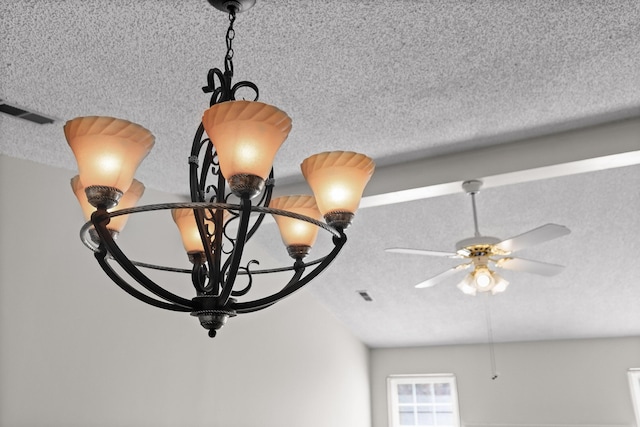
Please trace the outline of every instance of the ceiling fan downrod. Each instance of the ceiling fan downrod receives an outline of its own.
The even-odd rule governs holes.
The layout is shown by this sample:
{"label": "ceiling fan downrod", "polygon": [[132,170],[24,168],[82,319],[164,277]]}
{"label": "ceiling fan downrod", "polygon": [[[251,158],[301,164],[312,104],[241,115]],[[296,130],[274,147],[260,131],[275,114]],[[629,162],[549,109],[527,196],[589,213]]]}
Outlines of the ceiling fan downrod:
{"label": "ceiling fan downrod", "polygon": [[475,196],[479,191],[483,183],[479,180],[470,180],[463,182],[462,187],[466,193],[471,196],[474,224],[474,230],[475,237],[480,237],[481,235],[479,231],[476,202],[475,201]]}

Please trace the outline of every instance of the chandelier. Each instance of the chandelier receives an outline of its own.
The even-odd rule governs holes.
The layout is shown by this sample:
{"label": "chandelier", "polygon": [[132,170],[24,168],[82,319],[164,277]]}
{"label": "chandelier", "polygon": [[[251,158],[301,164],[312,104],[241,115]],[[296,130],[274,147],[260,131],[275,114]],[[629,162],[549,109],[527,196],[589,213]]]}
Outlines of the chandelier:
{"label": "chandelier", "polygon": [[[300,195],[271,198],[275,182],[272,164],[277,151],[291,130],[291,119],[280,109],[258,101],[258,87],[247,80],[232,85],[234,24],[237,14],[251,8],[256,0],[227,1],[208,0],[214,7],[228,13],[229,25],[226,34],[227,51],[224,61],[224,71],[214,68],[209,71],[204,92],[211,93],[210,107],[204,113],[194,138],[188,161],[191,202],[134,206],[144,191],[144,185],[134,178],[135,171],[154,145],[154,136],[142,126],[117,118],[92,116],[76,118],[65,123],[64,133],[78,163],[79,175],[71,180],[72,188],[82,207],[87,221],[80,231],[82,242],[92,250],[100,266],[113,282],[133,297],[158,308],[181,312],[191,312],[213,338],[230,317],[267,308],[311,282],[335,259],[347,240],[344,230],[351,224],[364,189],[374,170],[374,162],[365,155],[347,151],[327,152],[313,155],[302,162],[301,169],[314,195]],[[193,267],[186,269],[144,263],[129,259],[115,241],[130,214],[169,209],[182,237],[182,243]],[[266,214],[273,215],[293,264],[277,268],[257,270],[258,260],[245,261],[242,257],[245,245],[259,229]],[[190,276],[196,294],[190,298],[179,296],[145,275],[143,269],[158,270]],[[250,299],[254,276],[288,272],[292,277],[271,295]],[[312,261],[304,261],[321,230],[330,233],[333,246],[327,254]],[[235,100],[239,89],[253,91],[254,100]]]}

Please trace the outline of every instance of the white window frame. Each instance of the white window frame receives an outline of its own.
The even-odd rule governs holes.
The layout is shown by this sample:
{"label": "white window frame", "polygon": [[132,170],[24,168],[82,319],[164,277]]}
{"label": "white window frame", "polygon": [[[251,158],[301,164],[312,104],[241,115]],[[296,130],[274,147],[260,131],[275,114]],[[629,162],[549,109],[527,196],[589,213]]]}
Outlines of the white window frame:
{"label": "white window frame", "polygon": [[451,390],[453,417],[453,423],[452,427],[460,427],[460,418],[457,388],[455,374],[428,374],[406,375],[392,375],[387,378],[388,411],[389,415],[389,427],[401,427],[399,417],[399,408],[397,392],[397,385],[402,384],[422,384],[426,383],[435,384],[446,383],[450,384]]}
{"label": "white window frame", "polygon": [[636,420],[636,425],[640,427],[640,368],[633,368],[628,370],[628,378],[630,390],[631,398],[634,409]]}

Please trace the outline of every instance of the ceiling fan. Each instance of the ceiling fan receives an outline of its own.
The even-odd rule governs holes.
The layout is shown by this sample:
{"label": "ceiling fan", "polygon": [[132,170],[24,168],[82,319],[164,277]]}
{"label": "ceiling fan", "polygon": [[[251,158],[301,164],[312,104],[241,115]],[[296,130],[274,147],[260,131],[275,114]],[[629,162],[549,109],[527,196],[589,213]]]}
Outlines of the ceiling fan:
{"label": "ceiling fan", "polygon": [[415,288],[424,288],[433,286],[463,270],[473,269],[457,286],[464,294],[474,295],[478,292],[489,292],[493,294],[505,291],[509,283],[492,269],[501,269],[532,273],[547,276],[552,276],[561,272],[565,266],[513,257],[510,255],[525,248],[569,234],[570,230],[565,226],[554,224],[547,224],[511,238],[504,240],[488,236],[483,236],[479,233],[475,197],[482,185],[482,181],[472,180],[463,182],[462,187],[465,192],[471,196],[475,231],[474,237],[464,239],[456,243],[456,252],[449,252],[403,248],[392,248],[384,249],[388,252],[417,255],[435,256],[464,259],[464,262],[429,279],[416,285]]}

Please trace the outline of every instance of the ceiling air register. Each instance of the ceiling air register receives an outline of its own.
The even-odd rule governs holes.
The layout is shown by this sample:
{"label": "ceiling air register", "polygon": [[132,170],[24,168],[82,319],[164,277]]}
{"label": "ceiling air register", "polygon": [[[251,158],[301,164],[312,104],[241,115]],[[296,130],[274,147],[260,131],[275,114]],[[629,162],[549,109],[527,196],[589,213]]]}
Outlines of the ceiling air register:
{"label": "ceiling air register", "polygon": [[[64,127],[65,136],[77,160],[79,173],[70,183],[89,221],[81,229],[81,240],[91,249],[103,270],[117,285],[132,296],[146,303],[163,309],[192,313],[213,338],[230,317],[267,308],[311,282],[335,259],[347,240],[344,231],[351,223],[364,189],[374,170],[374,162],[365,155],[347,151],[319,153],[304,160],[300,168],[316,197],[303,195],[271,198],[275,183],[272,164],[277,151],[291,130],[291,119],[280,109],[258,101],[258,88],[253,82],[244,81],[232,84],[234,24],[237,12],[242,12],[253,6],[254,0],[232,1],[208,0],[216,8],[228,13],[229,25],[226,35],[227,50],[224,71],[214,68],[209,71],[204,93],[211,93],[210,108],[205,111],[195,136],[188,159],[191,202],[160,204],[134,207],[145,187],[134,178],[135,171],[154,144],[154,136],[146,129],[129,121],[108,117],[81,117],[68,121]],[[193,268],[183,269],[148,264],[130,260],[115,242],[129,214],[170,209]],[[242,256],[245,244],[260,227],[265,214],[274,216],[289,254],[294,260],[293,265],[274,269],[255,270],[256,259],[242,265]],[[150,279],[141,269],[160,270],[188,274],[195,289],[195,298],[182,298]],[[293,274],[291,279],[273,294],[255,299],[241,298],[251,291],[254,276],[287,271]],[[304,261],[320,229],[332,234],[333,248],[324,256],[309,262]],[[239,89],[255,93],[253,101],[235,99]],[[117,263],[126,274],[118,273],[111,262]]]}

